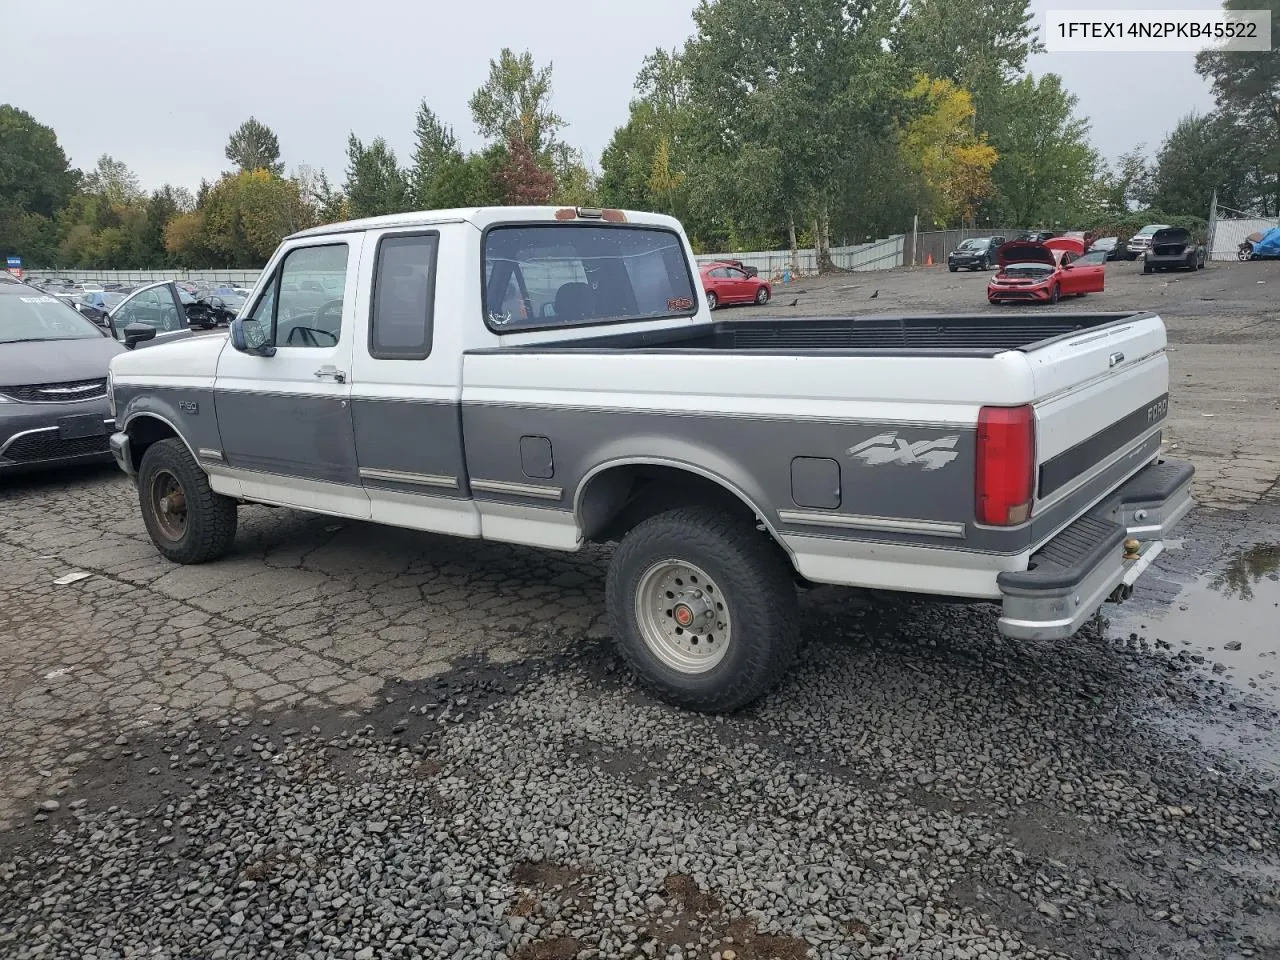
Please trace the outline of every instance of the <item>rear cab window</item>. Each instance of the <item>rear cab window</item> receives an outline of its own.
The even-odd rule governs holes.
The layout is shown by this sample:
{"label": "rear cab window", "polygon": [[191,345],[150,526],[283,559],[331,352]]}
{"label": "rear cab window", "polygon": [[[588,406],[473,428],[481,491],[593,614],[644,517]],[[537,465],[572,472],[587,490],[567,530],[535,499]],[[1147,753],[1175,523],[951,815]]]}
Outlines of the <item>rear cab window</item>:
{"label": "rear cab window", "polygon": [[539,224],[497,225],[486,230],[483,249],[484,290],[483,303],[485,324],[496,333],[693,316],[697,310],[693,276],[680,236],[669,228],[632,225]]}

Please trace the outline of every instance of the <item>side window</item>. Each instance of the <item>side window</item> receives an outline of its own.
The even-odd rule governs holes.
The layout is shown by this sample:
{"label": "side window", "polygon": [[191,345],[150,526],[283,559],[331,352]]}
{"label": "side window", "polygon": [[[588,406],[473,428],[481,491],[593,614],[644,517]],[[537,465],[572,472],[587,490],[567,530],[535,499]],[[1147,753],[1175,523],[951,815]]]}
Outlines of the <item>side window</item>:
{"label": "side window", "polygon": [[258,301],[254,309],[248,318],[259,324],[264,331],[270,330],[272,325],[275,307],[277,284],[275,275],[270,281],[268,286]]}
{"label": "side window", "polygon": [[430,355],[434,306],[435,269],[439,235],[433,234],[384,236],[378,244],[373,285],[369,348],[371,356],[377,359],[421,360]]}
{"label": "side window", "polygon": [[274,292],[264,295],[254,313],[254,319],[266,320],[258,314],[265,308],[274,311],[274,334],[272,341],[278,347],[324,348],[336,346],[341,336],[349,248],[345,243],[332,245],[298,248],[288,253],[280,268]]}
{"label": "side window", "polygon": [[727,279],[729,275],[727,268],[715,268],[710,271],[709,276],[718,279]]}
{"label": "side window", "polygon": [[121,329],[129,324],[140,323],[157,328],[157,332],[172,332],[182,329],[185,325],[170,293],[167,287],[162,286],[141,292],[122,304],[115,318],[116,326]]}

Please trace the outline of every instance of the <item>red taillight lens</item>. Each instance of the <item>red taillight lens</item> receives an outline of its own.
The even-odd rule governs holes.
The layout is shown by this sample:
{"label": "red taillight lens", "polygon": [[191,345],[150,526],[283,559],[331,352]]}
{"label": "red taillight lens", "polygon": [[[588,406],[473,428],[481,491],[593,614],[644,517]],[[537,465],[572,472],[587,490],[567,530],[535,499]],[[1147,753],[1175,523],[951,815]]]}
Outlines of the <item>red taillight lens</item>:
{"label": "red taillight lens", "polygon": [[982,407],[979,413],[977,436],[976,487],[976,511],[978,522],[998,526],[1012,526],[1026,521],[1030,515],[1034,491],[1035,447],[1035,420],[1033,407],[1027,405],[1018,407]]}

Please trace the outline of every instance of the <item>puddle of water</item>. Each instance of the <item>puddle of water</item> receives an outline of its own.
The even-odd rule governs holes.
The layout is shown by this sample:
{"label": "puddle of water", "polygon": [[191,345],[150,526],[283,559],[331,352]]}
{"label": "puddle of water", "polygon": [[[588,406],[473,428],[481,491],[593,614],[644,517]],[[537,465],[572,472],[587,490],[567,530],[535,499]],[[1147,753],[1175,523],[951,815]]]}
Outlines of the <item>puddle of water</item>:
{"label": "puddle of water", "polygon": [[[1193,583],[1162,609],[1148,610],[1139,617],[1147,640],[1168,643],[1173,654],[1185,651],[1205,658],[1204,669],[1249,695],[1263,698],[1271,709],[1280,710],[1280,545],[1254,545],[1235,554],[1219,569]],[[1116,629],[1127,632],[1135,627],[1132,617],[1117,618]]]}

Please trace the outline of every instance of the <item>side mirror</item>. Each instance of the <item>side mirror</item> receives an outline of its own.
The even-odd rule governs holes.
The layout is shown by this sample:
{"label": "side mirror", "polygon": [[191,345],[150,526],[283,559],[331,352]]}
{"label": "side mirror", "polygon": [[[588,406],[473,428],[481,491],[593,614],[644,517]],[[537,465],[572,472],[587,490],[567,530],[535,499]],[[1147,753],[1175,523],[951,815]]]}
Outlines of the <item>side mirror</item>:
{"label": "side mirror", "polygon": [[272,357],[276,352],[276,346],[271,343],[266,331],[258,321],[247,318],[236,318],[230,322],[229,336],[232,347],[239,352],[262,357]]}
{"label": "side mirror", "polygon": [[124,343],[127,349],[133,350],[139,343],[154,339],[157,333],[156,328],[144,323],[133,323],[123,327]]}

